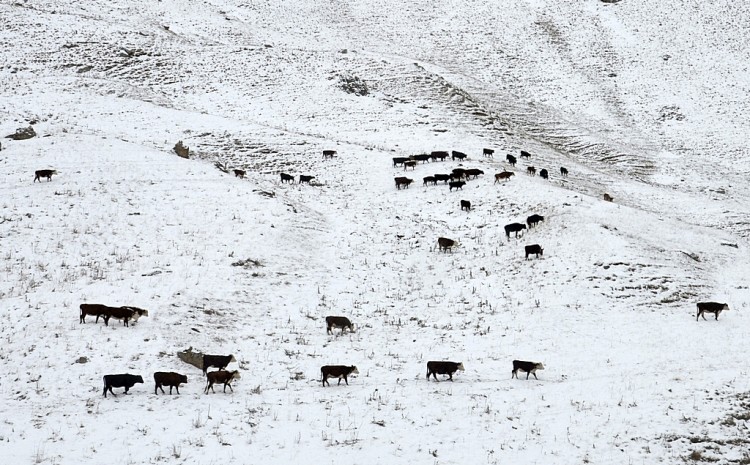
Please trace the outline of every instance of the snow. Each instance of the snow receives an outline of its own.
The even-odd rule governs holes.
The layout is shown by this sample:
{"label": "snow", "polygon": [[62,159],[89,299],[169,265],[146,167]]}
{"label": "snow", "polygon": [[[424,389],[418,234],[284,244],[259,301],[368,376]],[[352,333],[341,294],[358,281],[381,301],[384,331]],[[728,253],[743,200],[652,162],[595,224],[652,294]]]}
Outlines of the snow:
{"label": "snow", "polygon": [[[390,0],[359,2],[278,2],[90,1],[67,4],[32,0],[0,3],[0,57],[0,136],[32,124],[39,136],[25,141],[2,140],[0,155],[0,313],[0,455],[2,463],[381,463],[394,460],[430,464],[499,463],[744,463],[747,459],[748,338],[745,324],[748,292],[747,95],[747,5],[735,2],[546,1],[397,3]],[[392,166],[392,158],[437,150],[459,150],[470,155],[463,165],[486,173],[458,190],[422,184],[422,177],[459,167],[454,161],[419,163],[414,171]],[[205,394],[203,373],[175,356],[189,347],[207,353],[235,355],[241,375],[232,392]],[[145,307],[150,314],[126,329],[120,322],[79,324],[79,306],[82,302]],[[145,379],[126,395],[102,397],[103,374],[138,373]],[[189,376],[179,395],[152,394],[155,371],[175,371]],[[346,384],[321,387],[320,365],[356,365],[361,372]],[[428,359],[464,362],[454,382],[425,380]],[[695,321],[695,302],[714,300],[731,305],[717,320]],[[510,378],[513,359],[544,362],[537,379]],[[538,213],[546,220],[519,236],[506,239],[503,226]],[[324,317],[346,315],[357,327],[354,333],[326,335]],[[363,97],[341,91],[339,76],[360,77],[371,91]],[[280,184],[279,173],[315,175],[312,184]],[[522,148],[533,154],[512,169],[504,159]],[[437,251],[438,236],[461,242],[450,254]],[[244,180],[216,169],[215,162],[249,171]],[[191,160],[178,158],[171,149],[179,139],[191,149]],[[527,165],[549,169],[550,181],[526,175]],[[523,246],[542,244],[544,257],[525,259]],[[31,182],[37,169],[56,169],[51,181]],[[494,172],[515,170],[512,179],[495,185]],[[415,179],[409,189],[395,189],[396,175]],[[483,158],[482,147],[496,148],[494,159]],[[322,159],[323,149],[338,150],[333,160]],[[472,212],[460,211],[462,199],[472,201]]]}

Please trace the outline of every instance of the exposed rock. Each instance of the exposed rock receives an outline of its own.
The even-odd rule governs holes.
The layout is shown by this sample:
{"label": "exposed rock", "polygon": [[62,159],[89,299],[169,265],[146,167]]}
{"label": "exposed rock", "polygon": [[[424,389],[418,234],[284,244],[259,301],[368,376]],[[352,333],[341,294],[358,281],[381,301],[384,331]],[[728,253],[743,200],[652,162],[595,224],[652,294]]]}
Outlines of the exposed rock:
{"label": "exposed rock", "polygon": [[184,362],[192,365],[199,369],[203,370],[203,354],[198,352],[193,351],[192,346],[186,350],[177,352],[178,358]]}
{"label": "exposed rock", "polygon": [[18,128],[14,134],[8,135],[4,137],[15,140],[24,140],[32,138],[37,135],[32,126],[25,128]]}

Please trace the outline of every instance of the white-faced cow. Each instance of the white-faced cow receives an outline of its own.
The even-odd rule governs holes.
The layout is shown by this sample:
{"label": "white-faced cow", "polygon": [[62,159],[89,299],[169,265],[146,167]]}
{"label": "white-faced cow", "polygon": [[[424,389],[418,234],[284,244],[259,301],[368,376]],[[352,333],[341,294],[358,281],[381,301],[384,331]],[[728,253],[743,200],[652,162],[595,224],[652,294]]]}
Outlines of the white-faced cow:
{"label": "white-faced cow", "polygon": [[441,361],[427,361],[427,380],[429,380],[431,374],[436,382],[437,380],[437,374],[448,375],[450,381],[453,381],[452,376],[457,371],[465,371],[463,364],[461,362]]}
{"label": "white-faced cow", "polygon": [[538,244],[532,244],[534,245],[529,245],[525,246],[525,258],[528,259],[529,255],[534,254],[535,254],[536,258],[537,258],[541,255],[543,255],[543,248]]}
{"label": "white-faced cow", "polygon": [[155,390],[155,395],[158,395],[158,391],[160,388],[163,394],[166,394],[162,386],[169,386],[170,390],[169,393],[171,396],[173,387],[176,389],[177,394],[179,394],[179,385],[187,383],[187,376],[173,372],[154,372]]}
{"label": "white-faced cow", "polygon": [[727,303],[709,302],[698,302],[697,305],[697,310],[696,321],[698,321],[699,317],[703,317],[704,320],[706,320],[704,313],[711,313],[715,314],[715,320],[718,320],[719,314],[723,311],[728,311],[729,307]]}
{"label": "white-faced cow", "polygon": [[351,332],[353,332],[353,325],[349,319],[345,317],[341,316],[327,316],[325,320],[327,327],[327,334],[331,334],[333,333],[332,329],[339,328],[342,330],[342,335],[347,328]]}
{"label": "white-faced cow", "polygon": [[104,387],[103,394],[106,399],[107,395],[108,390],[114,397],[115,395],[111,388],[119,388],[124,387],[125,389],[124,393],[127,394],[129,389],[137,383],[144,383],[143,379],[140,375],[124,374],[116,374],[112,375],[106,375],[103,377]]}
{"label": "white-faced cow", "polygon": [[529,374],[534,374],[535,379],[539,380],[538,379],[535,373],[538,370],[543,370],[544,368],[543,364],[541,363],[526,361],[513,360],[512,378],[514,377],[518,379],[517,372],[520,370],[527,373],[526,379],[529,379]]}
{"label": "white-faced cow", "polygon": [[321,366],[321,371],[323,387],[330,384],[327,380],[330,378],[338,378],[338,384],[339,386],[342,378],[348,386],[348,376],[355,374],[360,374],[356,366],[331,365]]}
{"label": "white-faced cow", "polygon": [[504,229],[506,233],[506,236],[509,240],[510,236],[510,233],[515,233],[515,237],[517,238],[518,236],[518,232],[528,229],[526,225],[521,223],[512,223],[505,226],[504,225]]}

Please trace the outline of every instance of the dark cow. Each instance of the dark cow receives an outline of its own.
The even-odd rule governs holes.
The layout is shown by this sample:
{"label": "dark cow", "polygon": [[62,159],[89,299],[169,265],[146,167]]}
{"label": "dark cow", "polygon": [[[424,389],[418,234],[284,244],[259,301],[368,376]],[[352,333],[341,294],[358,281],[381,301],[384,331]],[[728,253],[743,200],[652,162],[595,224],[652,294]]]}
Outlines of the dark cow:
{"label": "dark cow", "polygon": [[450,155],[447,151],[434,151],[430,153],[430,158],[434,161],[438,160],[443,161]]}
{"label": "dark cow", "polygon": [[284,173],[280,173],[281,181],[283,183],[287,182],[290,183],[294,183],[295,181],[295,179],[293,175],[291,175]]}
{"label": "dark cow", "polygon": [[140,308],[129,306],[123,306],[118,308],[113,308],[109,313],[109,317],[105,321],[105,325],[108,325],[109,318],[113,318],[115,319],[122,320],[125,327],[129,326],[129,321],[137,322],[140,317],[144,316],[148,316],[148,311]]}
{"label": "dark cow", "polygon": [[443,181],[446,183],[451,179],[451,175],[449,174],[435,174],[434,177],[436,181]]}
{"label": "dark cow", "polygon": [[179,384],[188,383],[187,376],[172,372],[154,372],[155,391],[155,395],[158,395],[158,391],[160,388],[163,394],[166,394],[162,386],[169,386],[171,396],[173,387],[176,389],[177,394],[179,394]]}
{"label": "dark cow", "polygon": [[484,148],[483,151],[483,156],[491,158],[493,158],[494,150],[492,149]]}
{"label": "dark cow", "polygon": [[453,247],[458,245],[458,242],[454,240],[442,237],[438,238],[439,251],[443,251],[446,252],[449,250],[452,252]]}
{"label": "dark cow", "polygon": [[467,212],[471,210],[471,202],[467,200],[461,200],[460,203],[462,212],[464,210],[466,210]]}
{"label": "dark cow", "polygon": [[104,387],[103,394],[106,399],[108,390],[113,396],[116,396],[112,390],[112,388],[119,388],[124,387],[125,389],[124,393],[127,394],[129,389],[137,383],[144,383],[143,379],[140,375],[124,374],[116,374],[112,375],[106,375],[103,377]]}
{"label": "dark cow", "polygon": [[236,177],[238,177],[242,179],[244,179],[246,172],[245,170],[238,169],[234,169],[233,171]]}
{"label": "dark cow", "polygon": [[522,150],[520,152],[520,157],[523,158],[529,159],[531,158],[531,154],[529,152]]}
{"label": "dark cow", "polygon": [[613,201],[613,197],[607,193],[603,194],[603,199],[606,201],[611,202]]}
{"label": "dark cow", "polygon": [[461,179],[466,176],[466,169],[462,168],[454,168],[451,173],[451,178],[460,179]]}
{"label": "dark cow", "polygon": [[512,155],[508,154],[506,157],[506,159],[511,166],[515,166],[517,162],[517,159]]}
{"label": "dark cow", "polygon": [[564,177],[568,176],[568,172],[567,168],[563,167],[561,167],[560,170],[561,176],[565,176]]}
{"label": "dark cow", "polygon": [[441,361],[427,361],[427,379],[428,381],[431,374],[436,381],[438,381],[436,374],[448,375],[450,381],[453,381],[452,376],[457,371],[465,371],[463,364],[461,362]]}
{"label": "dark cow", "polygon": [[209,367],[215,367],[219,369],[219,370],[223,370],[227,367],[229,363],[237,361],[233,355],[212,355],[204,354],[202,362],[202,369],[205,376]]}
{"label": "dark cow", "polygon": [[409,158],[405,157],[394,157],[393,160],[393,166],[395,167],[400,164],[403,165],[404,162],[409,160]]}
{"label": "dark cow", "polygon": [[414,180],[404,177],[395,177],[395,182],[397,189],[401,190],[401,186],[405,186],[407,189],[409,186],[413,181]]}
{"label": "dark cow", "polygon": [[527,174],[532,175],[530,176],[535,176],[536,174],[536,169],[534,166],[530,166],[528,167],[527,168]]}
{"label": "dark cow", "polygon": [[414,160],[408,160],[403,163],[404,169],[405,172],[407,168],[410,167],[414,170],[416,166],[417,162]]}
{"label": "dark cow", "polygon": [[33,182],[37,181],[41,182],[41,178],[47,178],[48,182],[51,181],[51,177],[55,174],[57,174],[56,170],[45,169],[43,170],[36,170],[35,173],[35,177]]}
{"label": "dark cow", "polygon": [[543,364],[541,363],[526,361],[513,360],[512,378],[514,377],[518,379],[517,373],[519,369],[520,370],[527,373],[527,380],[530,374],[534,374],[535,379],[539,380],[538,379],[535,373],[538,370],[543,370],[544,368]]}
{"label": "dark cow", "polygon": [[699,317],[703,317],[704,320],[706,320],[704,313],[715,313],[715,320],[718,320],[719,314],[723,311],[728,311],[729,307],[727,303],[709,302],[701,302],[697,303],[697,307],[698,311],[696,317],[696,321],[698,321]]}
{"label": "dark cow", "polygon": [[323,159],[330,158],[334,158],[337,152],[334,150],[323,150],[322,155],[323,153]]}
{"label": "dark cow", "polygon": [[465,170],[465,174],[468,180],[472,178],[472,176],[475,180],[479,175],[484,175],[484,171],[479,169],[474,168]]}
{"label": "dark cow", "polygon": [[449,182],[449,191],[451,191],[454,189],[452,188],[461,189],[465,184],[465,182],[463,181],[453,181]]}
{"label": "dark cow", "polygon": [[504,179],[508,179],[512,176],[514,176],[514,172],[504,171],[503,172],[495,174],[495,183],[497,183]]}
{"label": "dark cow", "polygon": [[348,386],[348,376],[354,374],[360,374],[356,366],[328,365],[321,367],[322,381],[324,388],[327,383],[330,387],[330,383],[326,380],[329,378],[338,378],[338,385],[340,385],[341,378],[342,380],[343,378]]}
{"label": "dark cow", "polygon": [[84,324],[86,315],[96,316],[96,323],[101,316],[105,321],[105,322],[109,320],[108,313],[108,309],[112,308],[105,305],[99,304],[84,304],[86,303],[80,305],[80,319],[79,323]]}
{"label": "dark cow", "polygon": [[451,153],[453,162],[454,161],[457,160],[464,160],[468,156],[464,153],[456,151],[452,151]]}
{"label": "dark cow", "polygon": [[509,224],[504,227],[506,234],[506,235],[509,240],[510,234],[510,233],[514,231],[516,239],[518,236],[518,232],[527,229],[526,225],[525,225],[521,223],[513,223]]}
{"label": "dark cow", "polygon": [[538,244],[532,244],[534,245],[529,245],[525,246],[525,258],[528,259],[529,255],[534,254],[535,254],[536,258],[538,258],[541,254],[543,257],[543,248]]}
{"label": "dark cow", "polygon": [[341,328],[343,334],[346,329],[348,328],[350,332],[354,332],[353,325],[349,319],[345,317],[341,316],[327,316],[325,319],[327,327],[327,334],[332,334],[334,328]]}
{"label": "dark cow", "polygon": [[437,183],[437,181],[435,177],[433,176],[428,176],[423,178],[423,185],[426,185],[431,184],[436,185]]}
{"label": "dark cow", "polygon": [[543,216],[535,214],[528,217],[527,216],[527,221],[526,221],[529,228],[534,227],[535,227],[538,222],[544,221],[544,216]]}
{"label": "dark cow", "polygon": [[545,169],[541,169],[539,173],[540,177],[546,180],[548,179],[549,175],[548,176],[548,171]]}
{"label": "dark cow", "polygon": [[300,175],[299,178],[299,184],[303,183],[307,183],[309,184],[311,180],[315,178],[315,176],[304,175]]}
{"label": "dark cow", "polygon": [[412,160],[417,161],[421,161],[422,163],[429,162],[431,155],[429,154],[420,154],[416,155],[413,155],[409,157]]}
{"label": "dark cow", "polygon": [[223,392],[226,393],[226,387],[229,386],[232,393],[233,389],[231,385],[231,381],[235,379],[240,379],[240,374],[238,370],[232,371],[228,371],[220,370],[218,371],[207,372],[207,384],[204,391],[205,394],[208,394],[209,389],[215,393],[214,384],[223,384],[224,386]]}

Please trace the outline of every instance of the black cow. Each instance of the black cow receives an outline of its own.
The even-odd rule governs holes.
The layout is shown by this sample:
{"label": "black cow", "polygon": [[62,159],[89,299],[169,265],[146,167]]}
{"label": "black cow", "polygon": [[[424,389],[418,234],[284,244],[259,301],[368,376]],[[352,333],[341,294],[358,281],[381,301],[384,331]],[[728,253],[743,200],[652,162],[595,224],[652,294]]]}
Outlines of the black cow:
{"label": "black cow", "polygon": [[299,183],[307,183],[309,184],[311,180],[315,178],[315,176],[304,175],[300,175],[299,179]]}
{"label": "black cow", "polygon": [[457,160],[464,160],[468,156],[464,153],[456,151],[452,151],[451,153],[453,162],[454,161]]}
{"label": "black cow", "polygon": [[476,179],[479,175],[483,175],[484,171],[479,169],[474,168],[465,170],[465,174],[467,178],[468,179],[473,178],[472,177]]}
{"label": "black cow", "polygon": [[397,189],[401,190],[401,186],[405,186],[407,189],[409,186],[413,181],[414,180],[404,177],[395,177],[395,182]]}
{"label": "black cow", "polygon": [[33,182],[37,181],[41,182],[41,178],[47,178],[48,182],[51,181],[51,177],[55,174],[57,174],[56,170],[45,169],[43,170],[36,170],[35,173],[35,177]]}
{"label": "black cow", "polygon": [[527,168],[527,174],[532,175],[530,176],[535,176],[536,174],[536,169],[534,166],[530,166],[528,167]]}
{"label": "black cow", "polygon": [[539,173],[540,177],[546,180],[548,179],[549,175],[548,176],[548,171],[545,169],[541,169]]}
{"label": "black cow", "polygon": [[463,364],[461,362],[441,361],[427,361],[427,379],[428,381],[431,374],[436,381],[438,381],[436,374],[448,375],[450,381],[453,381],[452,377],[455,372],[459,370],[461,371],[465,371]]}
{"label": "black cow", "polygon": [[461,211],[466,210],[467,212],[471,210],[471,202],[467,200],[461,200],[460,204],[461,206]]}
{"label": "black cow", "polygon": [[246,172],[245,170],[238,169],[234,169],[233,171],[236,177],[239,177],[240,179],[244,179]]}
{"label": "black cow", "polygon": [[613,200],[613,197],[609,194],[608,193],[604,193],[603,196],[603,200],[610,202],[614,201]]}
{"label": "black cow", "polygon": [[545,217],[537,214],[530,215],[532,216],[527,217],[527,224],[529,228],[534,227],[539,223],[539,222],[544,221]]}
{"label": "black cow", "polygon": [[518,236],[518,232],[527,229],[526,225],[525,225],[521,223],[513,223],[509,224],[504,227],[506,234],[506,235],[509,240],[510,234],[510,233],[514,231],[516,239]]}
{"label": "black cow", "polygon": [[536,258],[538,258],[541,254],[543,257],[543,249],[540,245],[536,244],[532,244],[534,245],[529,245],[525,246],[525,258],[528,259],[529,255],[534,254],[535,254]]}
{"label": "black cow", "polygon": [[565,176],[564,177],[568,176],[568,172],[567,168],[563,167],[561,167],[560,170],[561,176]]}
{"label": "black cow", "polygon": [[420,161],[424,163],[429,161],[432,155],[428,154],[417,154],[419,155],[415,155],[408,157],[412,160],[416,161]]}
{"label": "black cow", "polygon": [[345,317],[341,316],[327,316],[325,320],[327,327],[327,334],[332,334],[334,328],[341,328],[342,334],[348,328],[350,332],[353,332],[353,325],[349,319]]}
{"label": "black cow", "polygon": [[125,327],[129,326],[129,321],[137,322],[140,317],[144,316],[148,316],[148,311],[140,308],[129,306],[123,306],[118,308],[113,308],[109,313],[109,317],[105,319],[105,325],[108,325],[109,318],[113,318],[115,319],[122,320]]}
{"label": "black cow", "polygon": [[417,163],[416,160],[408,160],[403,163],[404,169],[405,172],[407,168],[410,167],[414,170],[416,166]]}
{"label": "black cow", "polygon": [[520,154],[521,158],[531,159],[531,155],[529,152],[522,150],[521,149]]}
{"label": "black cow", "polygon": [[343,378],[348,386],[348,376],[354,374],[360,374],[356,366],[328,365],[321,367],[322,381],[324,388],[327,383],[330,387],[330,383],[326,380],[329,378],[338,378],[338,385],[340,385],[341,378],[342,380]]}
{"label": "black cow", "polygon": [[238,370],[232,371],[228,371],[221,370],[217,371],[207,372],[207,384],[204,391],[205,394],[208,394],[209,387],[215,394],[214,385],[220,383],[224,385],[223,392],[226,393],[226,387],[229,386],[232,393],[233,389],[231,385],[231,381],[235,379],[240,379],[240,374]]}
{"label": "black cow", "polygon": [[284,173],[280,173],[281,182],[283,183],[287,182],[290,183],[294,183],[295,181],[295,179],[293,175],[291,175]]}
{"label": "black cow", "polygon": [[483,151],[483,156],[491,158],[493,157],[494,151],[493,149],[484,148]]}
{"label": "black cow", "polygon": [[439,251],[443,251],[446,252],[450,249],[452,252],[452,248],[458,244],[457,241],[450,239],[442,237],[438,238]]}
{"label": "black cow", "polygon": [[108,390],[114,397],[115,395],[112,389],[113,387],[119,388],[124,387],[125,389],[124,393],[127,394],[129,389],[137,383],[144,383],[143,379],[140,375],[124,374],[116,374],[112,375],[106,375],[103,377],[104,387],[103,394],[106,399]]}
{"label": "black cow", "polygon": [[715,313],[715,320],[718,320],[719,314],[723,311],[728,311],[729,307],[727,303],[709,302],[701,302],[697,303],[697,307],[698,311],[696,317],[696,321],[698,321],[699,317],[703,317],[704,320],[706,320],[704,313]]}
{"label": "black cow", "polygon": [[105,305],[99,304],[84,304],[86,303],[80,305],[80,318],[79,323],[84,324],[86,315],[96,316],[96,321],[97,323],[100,316],[107,322],[109,318],[108,313],[108,309],[113,308]]}
{"label": "black cow", "polygon": [[403,165],[404,162],[409,160],[409,158],[405,157],[394,157],[393,160],[393,167],[395,167],[400,164]]}
{"label": "black cow", "polygon": [[188,383],[187,376],[172,372],[154,372],[155,391],[155,395],[158,395],[158,389],[161,389],[162,393],[165,394],[163,387],[165,385],[170,387],[170,396],[172,393],[172,387],[176,389],[177,394],[179,394],[179,384]]}
{"label": "black cow", "polygon": [[224,355],[211,355],[203,354],[203,364],[202,369],[205,376],[209,367],[215,367],[219,369],[219,370],[223,370],[227,367],[229,363],[237,361],[233,355],[222,356]]}
{"label": "black cow", "polygon": [[447,174],[435,174],[434,177],[436,181],[443,181],[446,183],[451,179],[451,175]]}
{"label": "black cow", "polygon": [[430,158],[434,161],[438,160],[443,161],[450,155],[447,151],[434,151],[430,153]]}
{"label": "black cow", "polygon": [[543,370],[544,368],[543,364],[541,363],[526,361],[513,360],[512,379],[514,376],[518,379],[517,373],[519,369],[520,370],[527,373],[527,380],[530,374],[534,374],[535,379],[539,380],[538,379],[535,373],[538,370]]}
{"label": "black cow", "polygon": [[454,189],[452,188],[461,189],[465,184],[465,182],[463,181],[453,181],[449,182],[449,191],[451,191]]}
{"label": "black cow", "polygon": [[436,185],[437,183],[437,181],[435,177],[433,176],[427,176],[423,178],[423,185],[427,185],[431,183],[431,184]]}
{"label": "black cow", "polygon": [[506,157],[506,159],[511,166],[515,166],[516,162],[517,164],[517,159],[512,155],[508,154]]}
{"label": "black cow", "polygon": [[451,178],[460,179],[461,179],[466,176],[466,169],[462,168],[454,168],[451,173]]}
{"label": "black cow", "polygon": [[322,155],[323,153],[323,159],[329,158],[333,158],[336,154],[337,152],[334,150],[323,150]]}

